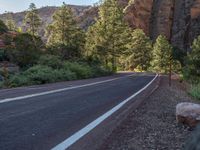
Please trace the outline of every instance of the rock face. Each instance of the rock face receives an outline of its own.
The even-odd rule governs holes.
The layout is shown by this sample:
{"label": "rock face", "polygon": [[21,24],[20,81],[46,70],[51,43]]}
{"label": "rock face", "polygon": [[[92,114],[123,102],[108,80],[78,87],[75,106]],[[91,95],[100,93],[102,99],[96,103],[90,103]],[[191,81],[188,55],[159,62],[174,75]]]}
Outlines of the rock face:
{"label": "rock face", "polygon": [[152,14],[153,0],[131,0],[128,5],[125,9],[125,18],[129,24],[132,28],[139,28],[143,29],[145,33],[149,34],[150,22],[150,21]]}
{"label": "rock face", "polygon": [[191,103],[181,103],[176,106],[176,116],[178,123],[181,123],[189,125],[191,127],[195,127],[199,122],[200,124],[200,105]]}
{"label": "rock face", "polygon": [[145,33],[147,33],[154,41],[158,35],[162,34],[166,36],[172,43],[175,47],[189,51],[190,50],[190,46],[192,42],[200,33],[200,0],[132,0],[126,8],[125,15],[126,20],[127,20],[131,27],[135,28],[139,28],[143,29]]}

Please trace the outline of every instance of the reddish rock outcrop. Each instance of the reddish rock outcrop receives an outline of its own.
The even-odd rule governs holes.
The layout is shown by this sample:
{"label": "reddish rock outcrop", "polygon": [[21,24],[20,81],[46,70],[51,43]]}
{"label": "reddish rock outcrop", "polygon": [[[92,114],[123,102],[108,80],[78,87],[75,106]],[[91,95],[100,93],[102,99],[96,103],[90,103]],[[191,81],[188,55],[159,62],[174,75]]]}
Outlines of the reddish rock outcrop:
{"label": "reddish rock outcrop", "polygon": [[135,28],[139,28],[143,29],[145,33],[147,33],[154,41],[158,35],[162,34],[168,37],[174,46],[180,49],[190,50],[191,43],[200,33],[200,0],[131,0],[125,10],[125,18],[131,27]]}
{"label": "reddish rock outcrop", "polygon": [[139,28],[144,30],[145,33],[149,34],[150,22],[152,12],[153,0],[131,0],[128,5],[125,9],[125,18],[131,27],[135,28]]}

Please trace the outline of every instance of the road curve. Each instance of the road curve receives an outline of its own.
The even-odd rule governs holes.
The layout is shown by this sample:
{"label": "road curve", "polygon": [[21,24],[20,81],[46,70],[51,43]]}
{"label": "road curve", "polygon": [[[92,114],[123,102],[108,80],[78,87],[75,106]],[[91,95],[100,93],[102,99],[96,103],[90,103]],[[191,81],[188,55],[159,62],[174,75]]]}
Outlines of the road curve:
{"label": "road curve", "polygon": [[[11,99],[28,95],[38,94],[38,92],[43,93],[48,91],[56,91],[41,95],[38,95],[12,101],[6,101],[0,104],[0,150],[47,150],[54,147],[105,113],[141,89],[151,81],[156,75],[148,75],[130,76],[130,73],[123,73],[116,76],[101,78],[86,80],[52,84],[48,85],[24,88],[20,88],[8,90],[0,90],[0,101],[7,99]],[[60,90],[64,88],[66,90]]]}

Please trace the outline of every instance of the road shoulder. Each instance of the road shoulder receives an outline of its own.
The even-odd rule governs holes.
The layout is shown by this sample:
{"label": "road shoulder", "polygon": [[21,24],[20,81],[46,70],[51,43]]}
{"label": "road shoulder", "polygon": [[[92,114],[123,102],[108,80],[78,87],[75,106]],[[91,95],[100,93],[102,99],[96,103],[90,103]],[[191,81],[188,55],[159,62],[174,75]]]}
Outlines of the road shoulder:
{"label": "road shoulder", "polygon": [[167,77],[162,77],[159,88],[149,97],[145,101],[143,105],[137,109],[132,111],[128,116],[109,136],[103,143],[98,150],[134,150],[165,149],[177,149],[175,150],[182,149],[184,146],[185,142],[191,133],[190,129],[176,123],[175,112],[175,108],[177,103],[184,102],[193,101],[187,94],[183,85],[174,79],[172,88],[169,87],[167,83]]}

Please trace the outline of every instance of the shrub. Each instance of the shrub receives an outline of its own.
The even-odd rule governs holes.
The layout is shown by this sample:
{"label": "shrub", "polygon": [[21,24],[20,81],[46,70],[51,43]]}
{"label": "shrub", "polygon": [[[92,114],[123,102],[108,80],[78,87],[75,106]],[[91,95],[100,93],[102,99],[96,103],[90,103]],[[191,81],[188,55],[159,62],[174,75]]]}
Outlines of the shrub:
{"label": "shrub", "polygon": [[29,81],[28,77],[27,77],[23,75],[14,75],[16,76],[12,76],[9,82],[9,86],[12,87],[16,87],[26,85],[31,85],[30,81]]}
{"label": "shrub", "polygon": [[200,100],[200,84],[195,84],[197,85],[193,85],[189,93],[195,98],[199,100]]}
{"label": "shrub", "polygon": [[111,69],[110,68],[106,68],[101,66],[92,66],[92,73],[93,75],[91,76],[96,77],[100,76],[111,75],[113,73]]}
{"label": "shrub", "polygon": [[0,81],[0,88],[3,88],[3,82]]}
{"label": "shrub", "polygon": [[91,77],[92,77],[93,74],[92,71],[91,67],[87,65],[83,64],[73,63],[69,62],[65,62],[64,65],[64,67],[63,68],[67,70],[69,70],[75,73],[77,77],[77,79],[85,79]]}
{"label": "shrub", "polygon": [[47,66],[37,65],[33,67],[32,67],[26,71],[20,74],[12,76],[10,79],[9,84],[12,87],[14,87],[26,85],[31,85],[40,84],[51,83],[61,81],[75,80],[77,78],[75,73],[74,73],[69,70],[59,69],[54,70],[53,68]]}
{"label": "shrub", "polygon": [[37,66],[32,67],[23,73],[24,76],[28,77],[29,81],[33,82],[35,84],[41,84],[53,82],[57,81],[55,79],[55,77],[53,73],[54,71],[51,67],[39,65],[35,65]]}
{"label": "shrub", "polygon": [[51,55],[44,55],[42,56],[41,56],[38,62],[39,65],[42,65],[54,68],[55,69],[56,69],[62,68],[62,62],[60,57],[59,56]]}
{"label": "shrub", "polygon": [[77,78],[76,74],[73,72],[69,70],[59,69],[61,70],[55,70],[53,73],[57,81],[65,81],[76,80]]}
{"label": "shrub", "polygon": [[[57,68],[61,66],[56,66],[56,64],[52,63],[51,63],[49,59],[52,56],[47,56],[48,58],[41,58],[40,63],[44,65],[36,65],[23,72],[20,74],[14,75],[10,77],[9,82],[9,86],[12,87],[41,84],[50,83],[61,81],[66,81],[80,79],[102,76],[107,75],[112,73],[110,70],[99,66],[90,66],[86,64],[82,63],[83,64],[69,62],[65,62],[63,66],[61,64],[62,68]],[[56,62],[58,59],[55,57]],[[45,62],[45,59],[47,59],[47,62]]]}

